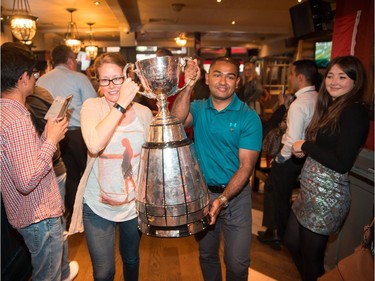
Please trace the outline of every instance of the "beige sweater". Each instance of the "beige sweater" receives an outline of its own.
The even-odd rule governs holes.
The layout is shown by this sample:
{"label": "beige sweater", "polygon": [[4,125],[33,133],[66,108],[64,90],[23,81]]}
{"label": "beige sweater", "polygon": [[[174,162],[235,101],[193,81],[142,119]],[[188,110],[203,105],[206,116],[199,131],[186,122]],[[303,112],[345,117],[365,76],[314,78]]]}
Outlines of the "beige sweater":
{"label": "beige sweater", "polygon": [[[99,152],[102,149],[95,146],[96,142],[97,143],[95,134],[88,135],[88,133],[85,129],[85,119],[81,123],[81,127],[82,133],[89,151],[96,151],[97,154],[88,153],[87,165],[78,187],[75,200],[74,209],[69,230],[69,235],[84,231],[83,220],[83,200],[88,178]],[[110,113],[110,108],[104,97],[89,99],[83,104],[83,110],[86,106],[91,108],[95,108],[95,110],[89,110],[90,114],[84,117],[88,118],[89,122],[99,122],[104,119],[106,115]],[[152,113],[147,107],[134,102],[132,106],[135,111],[137,116],[140,120],[144,128],[145,135],[145,139],[147,139],[150,124],[152,120]],[[93,113],[93,117],[89,115]]]}

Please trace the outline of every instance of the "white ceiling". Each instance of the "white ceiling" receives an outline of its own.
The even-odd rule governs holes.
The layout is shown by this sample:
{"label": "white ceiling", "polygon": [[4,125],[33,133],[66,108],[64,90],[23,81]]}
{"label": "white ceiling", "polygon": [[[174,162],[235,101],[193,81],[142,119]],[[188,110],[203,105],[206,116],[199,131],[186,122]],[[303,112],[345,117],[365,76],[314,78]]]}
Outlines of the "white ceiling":
{"label": "white ceiling", "polygon": [[[137,45],[170,47],[176,46],[173,39],[183,32],[187,33],[188,39],[188,46],[193,46],[194,32],[201,32],[201,47],[245,47],[250,48],[265,43],[292,37],[293,35],[289,13],[289,8],[298,4],[297,0],[222,0],[220,4],[215,0],[100,0],[101,4],[97,7],[92,0],[29,0],[32,15],[39,17],[37,34],[43,36],[44,40],[62,40],[70,19],[70,13],[65,9],[70,8],[78,9],[73,14],[73,21],[76,22],[81,39],[89,40],[89,27],[86,22],[94,22],[93,28],[94,38],[98,45],[132,45],[136,38]],[[12,14],[13,0],[1,0],[2,16]],[[185,5],[181,11],[175,11],[171,5],[175,3],[181,3]],[[235,25],[230,24],[233,20],[237,21]]]}

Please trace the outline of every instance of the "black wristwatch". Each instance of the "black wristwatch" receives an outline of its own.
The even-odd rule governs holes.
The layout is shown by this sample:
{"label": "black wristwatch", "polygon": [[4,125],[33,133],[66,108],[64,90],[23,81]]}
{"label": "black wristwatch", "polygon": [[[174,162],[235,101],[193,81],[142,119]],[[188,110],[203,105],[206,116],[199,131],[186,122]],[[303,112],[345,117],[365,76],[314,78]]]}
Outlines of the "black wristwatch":
{"label": "black wristwatch", "polygon": [[126,112],[126,109],[117,103],[116,103],[112,106],[121,112],[123,114],[127,113]]}

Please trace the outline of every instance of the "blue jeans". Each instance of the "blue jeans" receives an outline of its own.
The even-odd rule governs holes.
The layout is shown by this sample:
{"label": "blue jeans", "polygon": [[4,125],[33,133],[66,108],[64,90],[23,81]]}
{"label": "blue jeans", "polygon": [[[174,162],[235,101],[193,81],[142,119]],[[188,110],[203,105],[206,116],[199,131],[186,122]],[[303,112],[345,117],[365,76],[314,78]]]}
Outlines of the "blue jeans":
{"label": "blue jeans", "polygon": [[61,266],[63,251],[63,228],[62,217],[50,218],[17,230],[22,235],[31,255],[31,260],[33,269],[32,276],[32,281],[54,281],[52,280],[61,281],[62,277]]}
{"label": "blue jeans", "polygon": [[[62,265],[62,269],[61,267],[62,273],[62,280],[66,279],[70,274],[70,270],[69,265],[70,261],[68,255],[68,243],[67,236],[68,238],[68,233],[66,230],[66,219],[63,215],[62,217],[63,221],[63,248]],[[67,174],[65,173],[57,177],[57,181],[59,186],[59,190],[62,198],[63,203],[64,202],[65,194],[65,186]]]}
{"label": "blue jeans", "polygon": [[[222,281],[222,274],[219,254],[221,233],[223,234],[224,242],[224,260],[226,267],[226,281],[247,281],[248,277],[248,268],[250,264],[250,249],[252,222],[251,205],[251,191],[248,184],[238,195],[231,200],[229,205],[226,209],[222,209],[216,221],[215,225],[210,226],[204,231],[196,235],[199,245],[199,258],[203,276],[205,281]],[[210,193],[210,202],[217,198],[219,194]]]}
{"label": "blue jeans", "polygon": [[92,263],[94,276],[94,280],[99,281],[106,281],[114,279],[115,271],[115,244],[116,226],[118,226],[119,234],[119,248],[123,263],[123,272],[124,280],[129,281],[138,281],[139,265],[139,251],[140,233],[137,226],[137,218],[123,222],[113,222],[105,219],[95,214],[87,204],[84,204],[83,209],[83,221],[85,230],[85,234]]}

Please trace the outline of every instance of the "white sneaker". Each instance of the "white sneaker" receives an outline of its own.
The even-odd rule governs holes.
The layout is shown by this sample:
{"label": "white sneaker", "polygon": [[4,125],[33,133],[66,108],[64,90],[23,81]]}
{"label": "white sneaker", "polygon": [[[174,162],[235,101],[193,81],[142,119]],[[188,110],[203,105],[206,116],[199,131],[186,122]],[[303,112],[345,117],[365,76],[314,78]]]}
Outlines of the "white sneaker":
{"label": "white sneaker", "polygon": [[79,270],[79,266],[77,261],[72,261],[69,263],[70,273],[69,277],[66,278],[62,281],[70,281],[74,280],[77,275]]}

